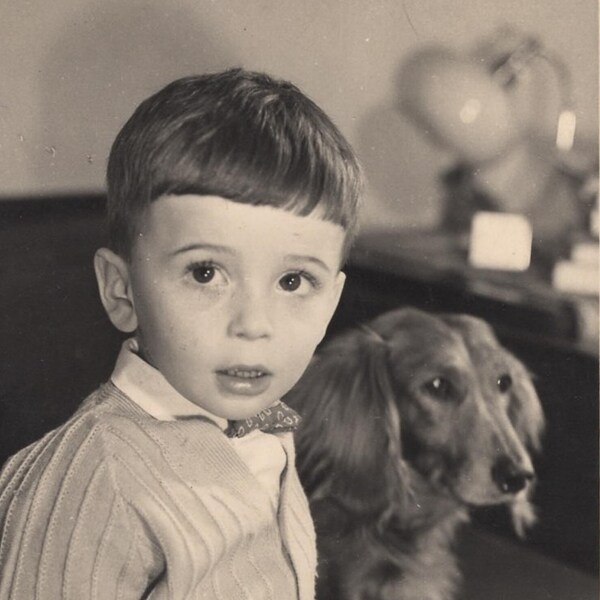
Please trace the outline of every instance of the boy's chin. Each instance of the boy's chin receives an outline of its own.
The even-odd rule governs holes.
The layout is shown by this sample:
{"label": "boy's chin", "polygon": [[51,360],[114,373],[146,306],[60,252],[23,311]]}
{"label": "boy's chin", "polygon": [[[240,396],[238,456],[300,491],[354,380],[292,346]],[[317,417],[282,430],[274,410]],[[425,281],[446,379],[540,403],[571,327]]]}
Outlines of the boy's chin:
{"label": "boy's chin", "polygon": [[207,408],[206,410],[222,418],[232,421],[237,421],[252,418],[262,411],[278,403],[280,398],[275,399],[271,398],[266,399],[250,398],[242,398],[238,399],[220,406],[216,409],[212,410]]}
{"label": "boy's chin", "polygon": [[258,413],[275,405],[279,400],[271,401],[267,403],[256,404],[252,406],[247,406],[242,409],[238,410],[232,412],[231,416],[224,417],[230,420],[240,420],[249,419],[256,416]]}

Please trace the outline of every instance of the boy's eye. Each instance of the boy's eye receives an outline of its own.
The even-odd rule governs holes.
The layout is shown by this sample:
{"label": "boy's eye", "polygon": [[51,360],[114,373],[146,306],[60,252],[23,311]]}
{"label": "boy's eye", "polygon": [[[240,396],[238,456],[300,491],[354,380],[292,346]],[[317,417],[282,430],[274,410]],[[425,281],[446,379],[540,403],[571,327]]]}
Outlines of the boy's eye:
{"label": "boy's eye", "polygon": [[279,280],[279,284],[282,289],[286,291],[296,291],[300,286],[302,282],[302,277],[300,273],[289,273],[284,276]]}
{"label": "boy's eye", "polygon": [[209,283],[214,278],[216,271],[215,267],[210,265],[199,265],[192,268],[191,271],[193,278],[199,283]]}
{"label": "boy's eye", "polygon": [[299,289],[301,296],[302,293],[306,294],[312,289],[316,289],[320,286],[318,282],[311,274],[301,271],[294,271],[286,274],[279,279],[278,283],[281,289],[287,292],[297,292]]}

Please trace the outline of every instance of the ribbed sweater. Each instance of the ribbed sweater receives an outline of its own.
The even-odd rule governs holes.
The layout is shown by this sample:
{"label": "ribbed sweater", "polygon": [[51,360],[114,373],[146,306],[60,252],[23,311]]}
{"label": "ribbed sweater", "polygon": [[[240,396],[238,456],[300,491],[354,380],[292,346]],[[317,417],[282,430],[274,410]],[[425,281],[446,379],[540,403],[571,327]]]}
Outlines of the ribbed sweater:
{"label": "ribbed sweater", "polygon": [[119,599],[185,600],[190,599],[313,600],[316,559],[314,531],[305,496],[295,470],[292,434],[279,434],[287,456],[287,466],[282,476],[279,508],[276,515],[265,491],[218,427],[202,417],[163,422],[150,416],[109,382],[90,395],[71,419],[7,461],[0,475],[0,600]]}

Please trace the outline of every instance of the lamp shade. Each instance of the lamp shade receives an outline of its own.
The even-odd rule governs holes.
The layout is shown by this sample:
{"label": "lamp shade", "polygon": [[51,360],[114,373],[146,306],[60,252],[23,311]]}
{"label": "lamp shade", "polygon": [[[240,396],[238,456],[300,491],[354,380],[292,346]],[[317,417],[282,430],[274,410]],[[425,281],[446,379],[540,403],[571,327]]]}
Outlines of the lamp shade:
{"label": "lamp shade", "polygon": [[510,107],[510,101],[505,90],[482,65],[457,56],[443,48],[429,48],[415,52],[403,65],[400,76],[400,97],[401,109],[421,127],[433,140],[452,152],[468,163],[475,164],[495,159],[516,141],[519,131]]}

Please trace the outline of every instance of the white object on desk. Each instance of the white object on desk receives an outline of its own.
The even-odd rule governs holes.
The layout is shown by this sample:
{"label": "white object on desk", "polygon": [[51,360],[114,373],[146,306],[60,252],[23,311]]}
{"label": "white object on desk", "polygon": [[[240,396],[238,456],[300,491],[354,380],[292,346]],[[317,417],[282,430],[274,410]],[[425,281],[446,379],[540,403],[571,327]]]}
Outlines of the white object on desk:
{"label": "white object on desk", "polygon": [[523,215],[511,213],[487,212],[481,211],[475,214],[472,221],[469,248],[469,262],[474,266],[480,268],[516,271],[524,271],[529,267],[531,258],[532,236],[532,228],[528,219]]}
{"label": "white object on desk", "polygon": [[595,296],[599,296],[599,272],[598,265],[582,262],[578,262],[570,260],[564,260],[556,263],[553,270],[552,277],[552,283],[554,288],[560,291],[577,294]]}
{"label": "white object on desk", "polygon": [[585,241],[575,242],[572,247],[570,259],[575,262],[592,266],[598,268],[600,257],[600,247],[597,240],[591,240],[589,241]]}

